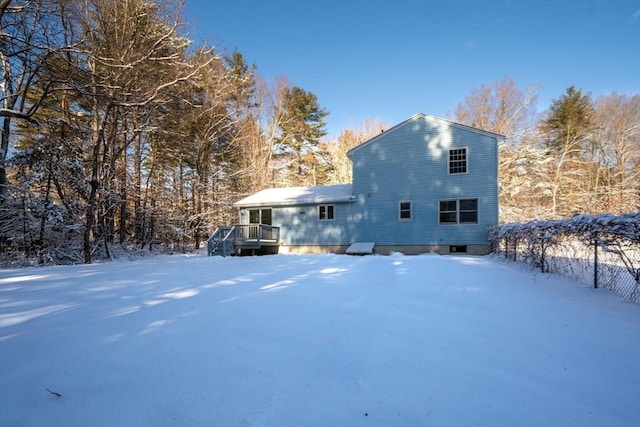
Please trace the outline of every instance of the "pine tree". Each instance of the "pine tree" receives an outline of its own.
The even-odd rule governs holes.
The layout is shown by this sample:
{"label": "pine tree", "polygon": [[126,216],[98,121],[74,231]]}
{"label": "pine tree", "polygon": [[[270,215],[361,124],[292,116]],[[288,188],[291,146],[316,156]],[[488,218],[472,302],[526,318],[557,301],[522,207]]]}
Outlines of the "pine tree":
{"label": "pine tree", "polygon": [[589,94],[584,94],[573,86],[569,86],[564,95],[552,101],[548,117],[539,124],[542,132],[549,155],[553,160],[553,168],[549,175],[553,177],[551,185],[552,198],[551,209],[551,217],[568,216],[585,210],[585,194],[580,185],[588,179],[589,170],[586,155],[589,151],[595,125],[595,111]]}
{"label": "pine tree", "polygon": [[557,152],[568,152],[570,157],[576,157],[585,146],[594,129],[595,119],[595,112],[590,94],[583,94],[580,89],[571,86],[566,89],[566,93],[560,97],[552,101],[548,118],[541,122],[541,129],[547,136],[547,147]]}
{"label": "pine tree", "polygon": [[322,137],[326,135],[324,118],[328,115],[327,111],[320,106],[316,95],[298,87],[289,88],[285,87],[282,94],[284,118],[281,127],[281,133],[278,146],[281,155],[291,156],[292,160],[291,164],[293,175],[292,183],[297,184],[302,184],[306,181],[305,177],[309,176],[310,172],[306,170],[304,160],[310,151],[314,151]]}

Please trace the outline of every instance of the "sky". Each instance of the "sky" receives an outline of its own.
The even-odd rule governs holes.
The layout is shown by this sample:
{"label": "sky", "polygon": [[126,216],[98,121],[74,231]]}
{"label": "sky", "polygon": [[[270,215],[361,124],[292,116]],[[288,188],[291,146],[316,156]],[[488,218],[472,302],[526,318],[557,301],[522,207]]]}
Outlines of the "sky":
{"label": "sky", "polygon": [[594,289],[563,277],[535,272],[523,265],[489,257],[423,255],[411,256],[280,255],[258,257],[150,256],[138,260],[87,265],[0,269],[0,426],[130,427],[235,426],[325,427],[457,426],[600,426],[637,427],[640,416],[640,306],[622,299],[605,289]]}
{"label": "sky", "polygon": [[198,43],[206,42],[224,51],[238,49],[268,82],[284,74],[291,83],[317,95],[320,105],[331,114],[326,118],[329,136],[337,136],[345,127],[358,127],[367,117],[394,125],[419,112],[451,119],[456,107],[475,88],[511,77],[521,89],[540,84],[538,110],[542,112],[571,85],[597,96],[613,92],[635,94],[640,92],[640,0],[450,0],[186,0],[186,18],[189,23],[189,36]]}

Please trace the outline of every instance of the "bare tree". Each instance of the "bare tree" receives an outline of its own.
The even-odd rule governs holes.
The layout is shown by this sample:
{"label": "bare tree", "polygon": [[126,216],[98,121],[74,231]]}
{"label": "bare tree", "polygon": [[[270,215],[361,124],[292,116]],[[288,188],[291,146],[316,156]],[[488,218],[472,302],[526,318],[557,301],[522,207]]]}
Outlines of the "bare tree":
{"label": "bare tree", "polygon": [[506,143],[500,146],[499,183],[500,216],[502,221],[511,221],[528,219],[534,216],[546,215],[545,207],[551,194],[549,185],[546,181],[549,163],[546,157],[546,150],[536,147],[537,130],[535,106],[540,85],[528,87],[524,90],[519,89],[512,77],[504,79],[472,90],[463,103],[458,104],[455,113],[455,120],[461,123],[507,136]]}
{"label": "bare tree", "polygon": [[455,121],[481,129],[507,136],[512,143],[519,143],[530,137],[535,128],[536,111],[535,106],[537,101],[540,85],[530,86],[523,90],[518,87],[514,79],[507,77],[502,80],[473,89],[463,103],[458,104],[455,113]]}
{"label": "bare tree", "polygon": [[[124,118],[136,113],[137,119],[125,122],[137,126],[144,126],[146,116],[153,113],[154,107],[172,98],[172,88],[194,77],[199,70],[186,60],[184,53],[190,42],[177,34],[180,24],[180,6],[173,11],[164,10],[157,4],[141,0],[129,0],[122,2],[107,0],[84,0],[82,7],[78,9],[79,19],[86,37],[81,54],[86,60],[86,70],[91,79],[86,85],[77,89],[84,91],[90,101],[88,109],[92,119],[91,138],[88,146],[90,186],[85,217],[84,244],[84,261],[90,263],[95,242],[103,241],[106,252],[108,219],[117,204],[114,189],[117,160],[125,151],[127,147],[121,144],[117,134],[130,129],[123,129]],[[139,138],[144,136],[137,133],[144,129],[134,129],[133,133]],[[141,161],[141,152],[135,159]]]}
{"label": "bare tree", "polygon": [[352,182],[352,165],[350,160],[348,159],[347,152],[358,145],[378,135],[390,126],[384,121],[368,118],[355,129],[343,129],[340,134],[337,140],[328,142],[322,144],[322,149],[327,152],[328,161],[330,165],[331,173],[327,183],[333,184],[348,183]]}
{"label": "bare tree", "polygon": [[640,211],[640,95],[636,94],[631,96],[622,94],[613,93],[599,97],[594,101],[595,115],[595,128],[593,140],[597,145],[594,161],[597,162],[597,175],[591,179],[592,185],[597,186],[600,203],[597,208],[598,211],[616,213]]}
{"label": "bare tree", "polygon": [[517,146],[505,144],[500,149],[499,185],[500,209],[500,221],[504,223],[525,221],[535,218],[547,218],[551,217],[550,207],[553,194],[553,183],[549,178],[553,164],[553,160],[546,149],[528,143]]}

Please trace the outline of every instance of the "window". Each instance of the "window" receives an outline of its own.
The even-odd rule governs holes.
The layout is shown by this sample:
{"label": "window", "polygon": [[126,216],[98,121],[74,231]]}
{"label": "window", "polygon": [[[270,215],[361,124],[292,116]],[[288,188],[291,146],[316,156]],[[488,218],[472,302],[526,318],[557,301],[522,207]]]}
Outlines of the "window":
{"label": "window", "polygon": [[477,199],[458,199],[459,211],[459,216],[458,223],[478,223],[478,212]]}
{"label": "window", "polygon": [[458,199],[454,200],[441,200],[439,203],[439,224],[453,224],[474,223],[478,223],[478,203],[477,199]]}
{"label": "window", "polygon": [[411,218],[411,201],[400,201],[399,204],[399,219],[402,220],[410,220]]}
{"label": "window", "polygon": [[318,210],[318,219],[321,220],[333,220],[334,218],[334,205],[319,205]]}
{"label": "window", "polygon": [[453,149],[449,150],[449,174],[456,174],[467,173],[467,148],[462,148],[460,149]]}
{"label": "window", "polygon": [[249,224],[257,224],[272,225],[272,209],[256,209],[254,210],[249,210]]}
{"label": "window", "polygon": [[440,201],[439,214],[439,222],[444,224],[453,223],[453,224],[457,223],[457,200],[446,200],[444,201]]}

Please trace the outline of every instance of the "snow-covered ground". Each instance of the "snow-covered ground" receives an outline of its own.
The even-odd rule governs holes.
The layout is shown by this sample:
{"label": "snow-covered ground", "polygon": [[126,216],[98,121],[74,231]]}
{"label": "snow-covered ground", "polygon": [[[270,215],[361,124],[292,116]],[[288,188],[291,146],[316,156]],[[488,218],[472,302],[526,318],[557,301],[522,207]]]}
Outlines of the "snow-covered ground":
{"label": "snow-covered ground", "polygon": [[236,258],[180,256],[92,265],[0,270],[0,426],[10,426],[496,426],[640,426],[640,306],[623,300],[602,289],[594,290],[563,277],[536,274],[525,267],[488,257],[420,255],[414,256],[280,255]]}

